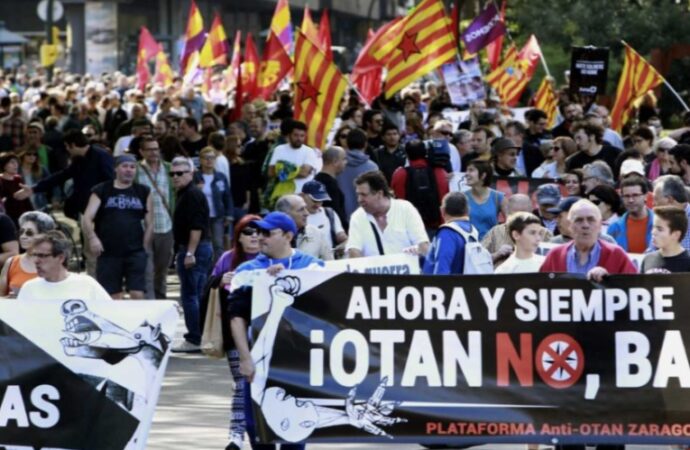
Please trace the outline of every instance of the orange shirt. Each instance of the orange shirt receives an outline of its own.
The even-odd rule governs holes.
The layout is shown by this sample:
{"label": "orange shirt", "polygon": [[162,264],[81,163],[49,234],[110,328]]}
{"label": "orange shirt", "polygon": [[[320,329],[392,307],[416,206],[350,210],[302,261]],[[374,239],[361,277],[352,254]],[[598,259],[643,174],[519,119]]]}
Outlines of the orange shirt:
{"label": "orange shirt", "polygon": [[10,292],[18,293],[19,290],[23,285],[26,282],[37,277],[37,273],[33,272],[34,273],[26,272],[21,266],[21,259],[27,257],[25,253],[21,255],[12,258],[8,272],[8,288]]}
{"label": "orange shirt", "polygon": [[649,215],[643,219],[635,219],[630,216],[627,219],[627,229],[628,251],[630,253],[644,253],[648,245],[646,241],[647,230],[647,226],[649,218]]}

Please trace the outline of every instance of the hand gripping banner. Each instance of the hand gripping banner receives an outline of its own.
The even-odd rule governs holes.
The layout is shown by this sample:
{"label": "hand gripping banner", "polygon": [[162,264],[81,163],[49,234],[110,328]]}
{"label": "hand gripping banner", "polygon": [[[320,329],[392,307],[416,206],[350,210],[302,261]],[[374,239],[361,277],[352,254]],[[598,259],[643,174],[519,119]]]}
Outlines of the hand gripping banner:
{"label": "hand gripping banner", "polygon": [[73,300],[48,302],[7,300],[0,302],[0,437],[0,448],[39,448],[89,450],[142,450],[146,448],[146,441],[168,359],[171,339],[174,335],[178,315],[173,302],[95,301]]}
{"label": "hand gripping banner", "polygon": [[251,390],[258,430],[263,442],[399,442],[430,443],[665,444],[690,443],[690,366],[687,353],[690,310],[686,293],[690,291],[690,279],[683,275],[612,277],[600,286],[573,275],[533,274],[480,276],[399,276],[347,274],[313,271],[287,271],[274,278],[265,274],[253,285],[253,352],[256,374]]}

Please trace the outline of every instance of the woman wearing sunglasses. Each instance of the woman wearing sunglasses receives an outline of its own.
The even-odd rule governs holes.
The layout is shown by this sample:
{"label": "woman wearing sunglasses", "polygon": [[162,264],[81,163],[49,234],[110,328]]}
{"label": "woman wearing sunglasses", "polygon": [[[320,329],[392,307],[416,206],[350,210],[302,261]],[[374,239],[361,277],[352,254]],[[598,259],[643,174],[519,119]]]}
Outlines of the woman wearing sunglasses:
{"label": "woman wearing sunglasses", "polygon": [[226,449],[238,449],[242,447],[246,425],[244,417],[244,392],[246,385],[246,381],[239,371],[239,353],[234,347],[228,325],[230,320],[226,317],[226,304],[228,291],[223,288],[230,285],[235,269],[244,262],[254,259],[259,252],[259,229],[250,225],[251,221],[262,220],[258,215],[244,215],[235,226],[235,238],[233,248],[222,255],[217,262],[212,273],[212,277],[217,283],[215,287],[221,287],[221,309],[224,345],[235,386],[232,399],[232,413],[230,419],[230,442]]}
{"label": "woman wearing sunglasses", "polygon": [[48,214],[36,211],[30,211],[21,215],[19,219],[19,241],[20,247],[25,253],[12,257],[7,259],[0,273],[0,295],[15,298],[20,289],[24,283],[37,277],[36,267],[34,261],[31,257],[29,252],[34,242],[38,236],[48,231],[55,229],[55,222]]}
{"label": "woman wearing sunglasses", "polygon": [[617,191],[613,187],[606,185],[598,185],[591,190],[588,194],[588,199],[598,207],[602,215],[602,224],[601,233],[607,233],[609,225],[617,221],[623,205],[621,198]]}

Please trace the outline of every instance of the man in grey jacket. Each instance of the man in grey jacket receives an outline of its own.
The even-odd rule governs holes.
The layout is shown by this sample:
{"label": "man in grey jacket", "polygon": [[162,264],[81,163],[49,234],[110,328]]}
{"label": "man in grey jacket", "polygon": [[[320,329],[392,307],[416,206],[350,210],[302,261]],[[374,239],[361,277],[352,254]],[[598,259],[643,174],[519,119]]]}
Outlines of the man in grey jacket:
{"label": "man in grey jacket", "polygon": [[343,192],[345,199],[344,207],[347,218],[359,207],[355,190],[354,180],[361,174],[366,172],[378,170],[377,164],[370,160],[370,157],[364,151],[367,145],[367,135],[360,129],[354,129],[348,134],[347,139],[348,150],[347,153],[347,164],[343,172],[337,176],[337,180],[340,190]]}

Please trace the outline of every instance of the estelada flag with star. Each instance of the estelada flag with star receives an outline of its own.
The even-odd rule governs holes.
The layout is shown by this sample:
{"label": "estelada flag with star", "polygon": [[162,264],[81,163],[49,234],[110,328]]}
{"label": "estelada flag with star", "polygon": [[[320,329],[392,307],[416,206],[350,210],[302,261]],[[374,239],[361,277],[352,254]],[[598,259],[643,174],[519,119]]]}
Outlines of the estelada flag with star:
{"label": "estelada flag with star", "polygon": [[389,98],[406,86],[445,63],[454,60],[457,56],[457,45],[451,27],[450,20],[447,15],[441,0],[423,0],[397,25],[392,27],[385,36],[383,42],[375,51],[374,56],[380,60],[388,59],[386,65],[388,72],[384,86],[385,96]]}
{"label": "estelada flag with star", "polygon": [[316,148],[323,149],[325,145],[327,136],[333,124],[343,96],[348,85],[347,80],[321,50],[303,34],[299,29],[296,36],[295,59],[294,84],[295,93],[294,97],[295,101],[294,115],[295,119],[308,124],[306,144]]}
{"label": "estelada flag with star", "polygon": [[518,101],[522,93],[534,74],[541,55],[541,50],[535,36],[533,34],[518,54],[514,45],[510,46],[501,65],[495,70],[488,74],[486,80],[496,91],[505,105],[513,107]]}

